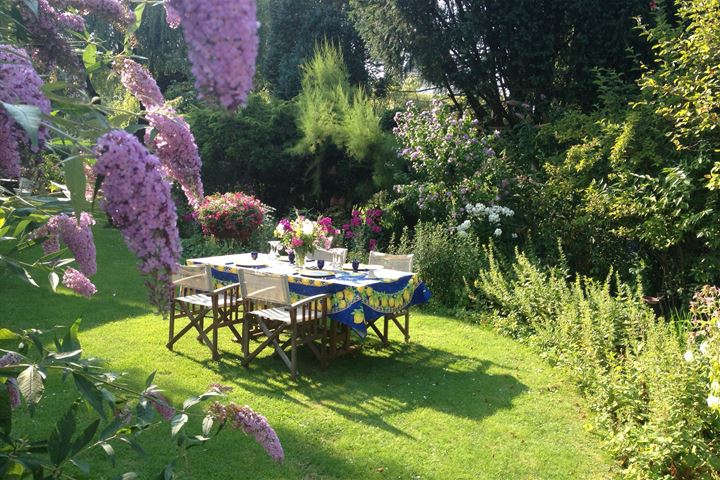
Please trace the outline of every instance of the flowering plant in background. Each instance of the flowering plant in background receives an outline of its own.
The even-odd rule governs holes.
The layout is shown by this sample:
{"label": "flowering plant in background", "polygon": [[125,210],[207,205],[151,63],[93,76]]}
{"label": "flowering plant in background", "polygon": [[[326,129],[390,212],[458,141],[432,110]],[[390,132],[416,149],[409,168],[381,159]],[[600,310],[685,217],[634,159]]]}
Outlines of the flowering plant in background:
{"label": "flowering plant in background", "polygon": [[357,208],[352,211],[350,221],[342,226],[343,236],[350,244],[352,251],[359,252],[372,251],[377,250],[378,241],[382,228],[379,223],[383,213],[381,209],[375,208]]}
{"label": "flowering plant in background", "polygon": [[491,234],[495,237],[500,237],[505,233],[509,233],[510,238],[517,238],[517,234],[510,231],[508,223],[514,216],[515,212],[510,208],[497,205],[486,205],[479,202],[474,205],[469,203],[459,210],[468,217],[463,222],[454,228],[460,235],[465,235],[472,229],[482,236],[486,236]]}
{"label": "flowering plant in background", "polygon": [[478,120],[468,111],[461,113],[436,98],[427,111],[411,101],[407,102],[405,110],[395,114],[396,127],[393,131],[402,148],[398,154],[407,161],[410,167],[410,173],[406,182],[395,186],[394,190],[400,197],[400,202],[415,203],[420,212],[420,218],[427,220],[442,219],[459,214],[459,208],[470,202],[486,202],[501,194],[499,186],[502,172],[506,167],[493,148],[500,132],[485,133],[481,130]]}
{"label": "flowering plant in background", "polygon": [[708,373],[708,385],[707,406],[720,413],[720,287],[706,285],[696,292],[690,305],[695,331],[692,335],[693,342],[684,356],[686,362],[692,362],[696,360],[696,356],[707,365]]}
{"label": "flowering plant in background", "polygon": [[[109,371],[97,360],[84,358],[78,335],[80,320],[64,332],[57,328],[46,330],[34,329],[19,331],[0,329],[3,340],[17,342],[17,350],[0,350],[0,466],[17,474],[12,478],[98,478],[90,474],[91,464],[85,462],[90,451],[103,452],[115,467],[117,446],[125,444],[142,453],[141,435],[149,430],[168,429],[168,435],[153,438],[153,442],[163,439],[176,450],[175,458],[170,458],[158,476],[162,478],[177,478],[174,472],[180,458],[186,458],[187,450],[210,441],[221,432],[226,424],[249,435],[262,446],[274,461],[283,462],[284,452],[278,436],[265,417],[253,411],[250,407],[220,402],[231,388],[216,384],[209,385],[204,393],[186,399],[179,404],[172,400],[172,392],[163,392],[155,383],[155,373],[149,374],[143,386],[137,388],[122,381],[123,375]],[[29,438],[27,428],[16,428],[28,424],[42,401],[65,402],[67,406],[62,417],[39,437]],[[125,472],[117,478],[140,478],[132,472]],[[117,450],[118,456],[132,450]],[[205,408],[199,408],[202,402],[210,402]],[[38,444],[51,446],[37,449]]]}
{"label": "flowering plant in background", "polygon": [[281,219],[274,232],[274,236],[278,239],[286,250],[292,251],[296,254],[298,263],[301,264],[306,256],[314,251],[316,247],[328,249],[331,248],[334,237],[340,232],[332,226],[332,219],[329,217],[321,217],[317,221],[313,221],[300,214],[296,213],[296,217],[293,221],[286,218]]}
{"label": "flowering plant in background", "polygon": [[258,199],[242,192],[217,194],[207,196],[197,209],[195,215],[204,235],[210,235],[222,239],[228,239],[247,240],[261,226],[269,208]]}

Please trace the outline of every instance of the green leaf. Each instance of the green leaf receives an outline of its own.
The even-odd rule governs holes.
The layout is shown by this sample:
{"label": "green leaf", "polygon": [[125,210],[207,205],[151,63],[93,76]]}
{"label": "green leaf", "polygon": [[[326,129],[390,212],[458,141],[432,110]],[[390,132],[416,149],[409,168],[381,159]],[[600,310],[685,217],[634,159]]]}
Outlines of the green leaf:
{"label": "green leaf", "polygon": [[174,459],[173,461],[169,462],[164,468],[159,478],[162,480],[172,480],[176,478],[174,471],[175,463]]}
{"label": "green leaf", "polygon": [[61,465],[70,452],[72,438],[75,432],[76,426],[76,415],[77,403],[74,403],[65,414],[58,422],[52,430],[48,439],[48,451],[49,457],[52,463],[57,466]]}
{"label": "green leaf", "polygon": [[85,475],[89,475],[90,471],[90,466],[87,462],[75,459],[70,459],[70,463],[77,467]]}
{"label": "green leaf", "polygon": [[73,443],[70,453],[70,457],[73,457],[91,442],[95,435],[99,427],[100,423],[100,419],[96,419],[96,420],[86,427],[80,436],[77,437]]}
{"label": "green leaf", "polygon": [[6,264],[7,268],[19,278],[24,281],[35,287],[38,287],[38,285],[30,273],[23,267],[19,265],[14,262],[6,261],[5,266]]}
{"label": "green leaf", "polygon": [[0,340],[14,340],[19,338],[19,335],[6,328],[0,328]]}
{"label": "green leaf", "polygon": [[202,429],[203,435],[207,436],[209,435],[214,424],[214,420],[212,416],[210,415],[206,415],[208,416],[205,416],[202,422]]}
{"label": "green leaf", "polygon": [[90,404],[92,408],[99,413],[103,419],[107,418],[106,416],[102,392],[91,382],[83,376],[74,371],[72,374],[76,388],[82,397]]}
{"label": "green leaf", "polygon": [[171,436],[174,437],[179,433],[188,421],[189,419],[187,415],[182,413],[175,416],[171,421]]}
{"label": "green leaf", "polygon": [[39,13],[38,4],[38,0],[23,0],[23,2],[33,13],[36,17],[37,17]]}
{"label": "green leaf", "polygon": [[134,480],[140,477],[134,472],[127,472],[114,478],[116,479],[114,480]]}
{"label": "green leaf", "polygon": [[113,446],[105,442],[104,442],[100,444],[102,448],[105,452],[109,459],[113,467],[115,466],[115,452]]}
{"label": "green leaf", "polygon": [[120,437],[120,440],[132,447],[135,452],[139,455],[145,457],[146,453],[140,444],[133,438],[122,436],[124,437]]}
{"label": "green leaf", "polygon": [[60,281],[59,277],[57,273],[53,271],[48,274],[48,277],[50,285],[53,291],[56,291]]}
{"label": "green leaf", "polygon": [[100,440],[105,440],[114,435],[122,426],[122,419],[119,417],[115,417],[112,422],[109,423],[102,431],[100,435]]}
{"label": "green leaf", "polygon": [[12,409],[8,390],[4,383],[0,383],[0,431],[6,435],[10,435],[12,428]]}
{"label": "green leaf", "polygon": [[82,319],[77,319],[73,324],[68,330],[61,344],[60,352],[66,352],[80,350],[81,346],[79,340],[78,334],[81,322]]}
{"label": "green leaf", "polygon": [[7,112],[27,133],[30,138],[33,148],[37,148],[39,144],[38,134],[42,119],[42,113],[39,107],[32,105],[15,105],[4,102],[1,102]]}
{"label": "green leaf", "polygon": [[88,43],[82,54],[82,58],[85,68],[89,70],[91,68],[96,64],[97,60],[97,49],[96,45],[92,43]]}
{"label": "green leaf", "polygon": [[36,404],[41,399],[44,390],[43,377],[37,366],[31,365],[21,372],[17,379],[19,384],[20,391],[27,402],[31,404]]}
{"label": "green leaf", "polygon": [[87,181],[84,169],[84,160],[78,156],[67,160],[63,163],[66,185],[70,193],[71,201],[75,211],[76,215],[87,209],[87,203],[85,196],[86,183]]}
{"label": "green leaf", "polygon": [[146,388],[149,388],[152,384],[154,380],[157,370],[154,370],[147,378],[145,384]]}

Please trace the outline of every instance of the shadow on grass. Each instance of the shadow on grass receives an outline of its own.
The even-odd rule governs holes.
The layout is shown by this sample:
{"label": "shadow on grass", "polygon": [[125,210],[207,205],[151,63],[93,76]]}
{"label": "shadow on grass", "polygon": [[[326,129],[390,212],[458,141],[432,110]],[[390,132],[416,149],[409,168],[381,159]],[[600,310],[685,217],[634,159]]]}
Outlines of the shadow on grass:
{"label": "shadow on grass", "polygon": [[380,348],[380,342],[368,341],[364,349],[354,355],[336,359],[323,371],[309,352],[303,350],[299,355],[299,364],[304,373],[297,382],[293,382],[284,364],[277,358],[269,354],[258,357],[247,369],[241,367],[241,357],[235,352],[222,352],[222,359],[217,362],[207,359],[199,360],[177,351],[180,356],[200,364],[223,379],[257,395],[279,398],[307,407],[320,405],[353,422],[371,425],[400,436],[411,437],[393,425],[393,417],[420,408],[427,408],[450,415],[476,420],[493,415],[498,410],[511,408],[513,399],[527,390],[526,386],[509,374],[489,374],[488,370],[494,363],[416,344],[393,344],[386,348]]}

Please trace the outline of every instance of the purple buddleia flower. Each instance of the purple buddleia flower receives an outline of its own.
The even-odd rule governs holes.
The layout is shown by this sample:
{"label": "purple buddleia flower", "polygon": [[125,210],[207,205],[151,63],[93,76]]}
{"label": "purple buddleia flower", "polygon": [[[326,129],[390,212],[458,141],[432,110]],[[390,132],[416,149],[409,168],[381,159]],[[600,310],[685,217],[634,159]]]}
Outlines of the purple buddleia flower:
{"label": "purple buddleia flower", "polygon": [[170,0],[166,0],[164,3],[166,14],[166,21],[169,26],[174,29],[179,27],[181,23],[181,19],[178,12],[173,7]]}
{"label": "purple buddleia flower", "polygon": [[191,206],[195,209],[203,199],[203,186],[201,176],[201,161],[195,139],[186,121],[169,105],[165,101],[153,77],[146,68],[130,59],[125,59],[121,68],[121,79],[123,83],[134,96],[143,103],[147,111],[146,118],[154,132],[150,129],[146,130],[145,143],[151,148],[161,161],[163,174],[180,184]]}
{"label": "purple buddleia flower", "polygon": [[170,107],[159,109],[152,109],[146,116],[149,123],[155,131],[154,137],[150,130],[146,131],[145,143],[151,146],[161,161],[164,173],[180,184],[191,206],[195,208],[200,204],[203,198],[203,186],[201,176],[201,170],[202,164],[194,137],[187,122]]}
{"label": "purple buddleia flower", "polygon": [[14,378],[9,378],[5,383],[10,401],[10,405],[12,409],[18,408],[21,404],[21,395],[17,380]]}
{"label": "purple buddleia flower", "polygon": [[57,8],[73,7],[77,9],[84,15],[93,14],[114,25],[123,29],[127,28],[135,22],[135,15],[120,0],[50,0]]}
{"label": "purple buddleia flower", "polygon": [[67,268],[63,276],[62,282],[64,286],[83,296],[88,298],[93,296],[97,291],[95,285],[82,273],[72,268]]}
{"label": "purple buddleia flower", "polygon": [[61,18],[62,12],[58,12],[47,0],[38,0],[37,16],[24,2],[19,2],[22,6],[20,10],[27,32],[32,39],[35,47],[33,51],[33,58],[49,66],[58,64],[75,69],[79,68],[80,64],[66,36],[62,31],[68,27],[73,30],[76,25],[69,24],[67,18]]}
{"label": "purple buddleia flower", "polygon": [[[30,58],[25,50],[10,45],[0,44],[0,101],[11,104],[31,105],[38,107],[43,114],[49,114],[51,107],[50,101],[42,93],[43,82],[31,64]],[[14,177],[18,177],[20,173],[20,142],[26,145],[36,152],[44,144],[48,137],[47,127],[41,126],[38,132],[39,143],[38,149],[33,148],[29,137],[23,128],[14,121],[7,113],[4,108],[0,107],[0,174]]]}
{"label": "purple buddleia flower", "polygon": [[125,59],[120,67],[121,77],[121,81],[134,97],[135,97],[143,104],[146,109],[161,106],[166,102],[156,82],[150,73],[145,67],[130,59]]}
{"label": "purple buddleia flower", "polygon": [[170,186],[160,173],[160,163],[157,157],[149,153],[136,137],[124,131],[112,131],[99,138],[96,149],[97,161],[95,165],[95,174],[104,176],[103,189],[105,197],[103,208],[120,230],[127,245],[140,260],[139,270],[147,275],[152,303],[164,312],[172,298],[171,274],[176,271],[181,248],[178,234],[176,209],[171,194]]}
{"label": "purple buddleia flower", "polygon": [[234,110],[245,103],[253,82],[258,45],[258,26],[255,0],[204,0],[200,6],[195,0],[172,0],[171,7],[177,14],[182,22],[184,35],[188,48],[188,56],[192,66],[192,72],[196,80],[196,87],[201,97],[218,102],[227,109]]}
{"label": "purple buddleia flower", "polygon": [[175,408],[171,405],[168,399],[158,392],[150,392],[145,395],[150,401],[153,407],[164,420],[169,421],[175,416],[176,412]]}
{"label": "purple buddleia flower", "polygon": [[277,435],[273,428],[269,424],[265,417],[255,412],[248,406],[242,406],[232,403],[225,405],[215,402],[210,407],[208,413],[216,420],[220,422],[228,422],[231,427],[244,431],[248,435],[253,437],[277,463],[282,463],[284,459],[284,451]]}
{"label": "purple buddleia flower", "polygon": [[78,269],[86,276],[92,276],[97,272],[96,261],[96,251],[91,226],[95,224],[93,217],[88,212],[82,212],[79,219],[64,214],[56,215],[50,218],[46,224],[32,232],[30,239],[46,237],[42,250],[47,254],[58,252],[61,240],[72,253],[78,265]]}
{"label": "purple buddleia flower", "polygon": [[6,367],[16,365],[23,361],[23,357],[15,352],[9,352],[0,357],[0,367]]}

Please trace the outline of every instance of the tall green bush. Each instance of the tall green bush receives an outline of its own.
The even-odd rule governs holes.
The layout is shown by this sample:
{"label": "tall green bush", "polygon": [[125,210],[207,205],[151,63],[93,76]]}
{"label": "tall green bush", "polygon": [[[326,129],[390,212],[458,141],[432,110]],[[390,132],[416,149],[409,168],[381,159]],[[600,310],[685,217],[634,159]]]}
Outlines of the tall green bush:
{"label": "tall green bush", "polygon": [[716,416],[707,406],[707,371],[685,353],[687,337],[678,335],[678,329],[655,316],[652,310],[643,303],[639,292],[612,274],[603,282],[580,276],[568,283],[565,267],[543,268],[521,252],[511,267],[497,260],[493,248],[487,247],[488,267],[481,272],[475,284],[477,300],[482,300],[494,310],[493,321],[500,330],[526,339],[539,348],[550,361],[568,370],[587,397],[595,414],[595,428],[606,436],[611,449],[620,462],[625,478],[713,478],[717,471],[719,450],[716,440],[720,427]]}

